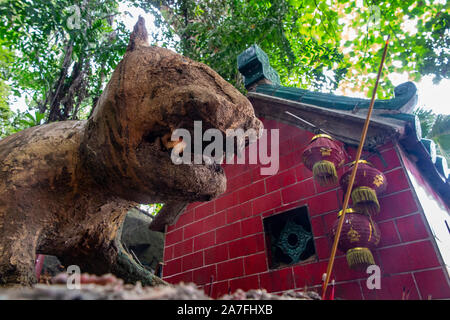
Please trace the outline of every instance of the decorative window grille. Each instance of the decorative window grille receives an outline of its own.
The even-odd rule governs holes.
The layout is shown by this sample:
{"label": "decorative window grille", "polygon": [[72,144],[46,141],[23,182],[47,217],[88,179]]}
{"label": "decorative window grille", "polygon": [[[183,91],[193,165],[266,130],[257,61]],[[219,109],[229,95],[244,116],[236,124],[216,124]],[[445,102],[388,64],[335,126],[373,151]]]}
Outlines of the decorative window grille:
{"label": "decorative window grille", "polygon": [[311,225],[307,207],[303,206],[264,219],[264,228],[268,253],[269,268],[272,269],[288,265],[309,261],[316,258],[316,253]]}

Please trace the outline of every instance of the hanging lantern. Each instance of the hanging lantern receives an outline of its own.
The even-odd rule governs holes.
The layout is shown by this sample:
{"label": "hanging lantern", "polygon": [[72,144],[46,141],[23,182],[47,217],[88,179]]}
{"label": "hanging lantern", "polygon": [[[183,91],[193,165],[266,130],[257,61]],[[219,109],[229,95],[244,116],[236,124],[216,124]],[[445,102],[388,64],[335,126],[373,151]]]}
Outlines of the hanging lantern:
{"label": "hanging lantern", "polygon": [[[387,187],[387,182],[386,178],[382,172],[373,167],[373,165],[367,161],[363,160],[359,160],[356,174],[351,195],[354,208],[364,213],[373,215],[378,213],[380,210],[380,206],[377,197],[385,191]],[[340,182],[341,186],[345,193],[348,185],[355,161],[350,164],[349,168],[343,173]]]}
{"label": "hanging lantern", "polygon": [[328,135],[320,134],[313,137],[303,153],[302,158],[306,167],[313,172],[314,179],[318,181],[321,186],[325,186],[335,184],[338,182],[338,177],[336,169],[342,166],[345,159],[345,155],[343,149]]}
{"label": "hanging lantern", "polygon": [[[380,232],[378,227],[371,217],[360,213],[355,208],[348,208],[346,211],[345,219],[338,244],[339,250],[346,253],[347,261],[348,264],[351,269],[361,271],[366,269],[370,265],[376,264],[375,263],[371,250],[377,246],[380,240]],[[338,213],[338,218],[334,224],[331,232],[333,239],[335,235],[342,212],[342,210]]]}

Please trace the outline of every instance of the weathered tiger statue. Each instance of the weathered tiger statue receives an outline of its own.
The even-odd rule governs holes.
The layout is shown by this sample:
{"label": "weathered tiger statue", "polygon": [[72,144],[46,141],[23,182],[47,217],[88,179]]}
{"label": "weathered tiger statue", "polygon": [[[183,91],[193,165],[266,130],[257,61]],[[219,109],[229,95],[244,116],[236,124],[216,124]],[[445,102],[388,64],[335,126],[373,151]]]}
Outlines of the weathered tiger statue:
{"label": "weathered tiger statue", "polygon": [[173,145],[166,138],[177,128],[191,129],[195,120],[202,120],[204,130],[215,127],[225,134],[226,129],[262,130],[262,123],[256,118],[251,104],[242,94],[210,68],[166,49],[148,46],[144,20],[140,18],[134,29],[126,52],[98,101],[91,117],[85,121],[64,121],[33,127],[10,136],[0,141],[0,286],[31,285],[36,282],[34,267],[36,253],[55,255],[66,265],[78,265],[82,271],[98,274],[112,273],[128,282],[140,281],[147,286],[163,282],[133,260],[117,240],[127,209],[140,203],[167,203],[176,207],[189,202],[211,200],[226,190],[226,177],[219,164],[186,164],[176,165],[171,162],[170,149]]}

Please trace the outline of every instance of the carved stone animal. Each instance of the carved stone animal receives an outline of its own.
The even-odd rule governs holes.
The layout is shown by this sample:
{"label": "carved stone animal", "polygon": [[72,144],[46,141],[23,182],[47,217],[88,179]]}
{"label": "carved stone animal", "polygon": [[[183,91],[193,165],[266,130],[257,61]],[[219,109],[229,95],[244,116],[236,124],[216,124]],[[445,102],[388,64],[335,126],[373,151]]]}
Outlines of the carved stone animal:
{"label": "carved stone animal", "polygon": [[176,206],[187,202],[207,201],[221,194],[226,188],[226,177],[220,165],[185,164],[177,165],[172,163],[167,138],[176,127],[192,130],[194,121],[202,120],[204,130],[215,127],[225,134],[226,129],[262,130],[262,123],[255,117],[253,107],[247,99],[209,67],[162,48],[148,46],[144,20],[140,18],[131,36],[126,54],[113,73],[90,118],[86,121],[64,121],[33,127],[10,136],[0,141],[0,285],[31,285],[35,283],[34,264],[36,253],[56,255],[65,266],[77,264],[83,272],[102,274],[110,272],[129,282],[140,281],[148,286],[163,282],[138,264],[120,245],[120,229],[128,209],[140,203],[164,202]]}

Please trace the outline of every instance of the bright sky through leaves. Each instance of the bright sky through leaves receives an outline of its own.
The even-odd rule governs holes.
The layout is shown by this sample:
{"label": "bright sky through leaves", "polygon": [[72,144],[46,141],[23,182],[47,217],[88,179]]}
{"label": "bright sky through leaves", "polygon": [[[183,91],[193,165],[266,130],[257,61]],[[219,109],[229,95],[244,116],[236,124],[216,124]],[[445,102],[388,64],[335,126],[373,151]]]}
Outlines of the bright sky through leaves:
{"label": "bright sky through leaves", "polygon": [[[434,113],[439,114],[450,114],[450,109],[447,105],[450,97],[450,80],[446,79],[442,80],[439,85],[434,85],[431,76],[425,76],[417,83],[419,99],[418,106],[433,110]],[[127,6],[121,2],[119,9],[123,14],[121,18],[128,30],[131,31],[139,15],[142,15],[146,21],[147,28],[156,31],[153,22],[155,18],[151,15],[146,13],[141,9]],[[408,74],[404,73],[404,74],[390,73],[389,78],[395,86],[404,82],[408,81]],[[20,98],[16,98],[18,101],[12,101],[12,109],[24,111],[27,109],[24,96]],[[346,90],[339,86],[335,93],[343,95],[361,97],[366,97],[363,93],[353,92],[350,90]],[[343,36],[344,39],[351,39],[355,36],[355,32],[350,28],[344,28],[344,32],[347,32]],[[413,30],[415,29],[414,23],[409,22],[403,27]]]}
{"label": "bright sky through leaves", "polygon": [[[418,88],[418,93],[419,97],[418,106],[423,106],[427,109],[431,109],[434,113],[441,114],[450,114],[450,108],[448,105],[448,101],[450,97],[450,80],[446,79],[442,80],[439,85],[433,85],[431,76],[424,76],[422,80],[416,84]],[[127,11],[133,16],[123,15],[123,20],[128,29],[131,31],[139,15],[142,15],[146,21],[147,28],[154,28],[153,22],[155,18],[151,15],[146,13],[141,9],[131,7],[121,4],[120,9],[123,12]],[[398,85],[404,82],[408,81],[408,74],[391,74],[390,78],[394,85]],[[360,95],[357,93],[347,92],[344,94],[351,96],[356,96],[365,97],[364,95]],[[336,94],[342,94],[338,88]],[[407,28],[414,28],[414,26],[408,25]]]}

